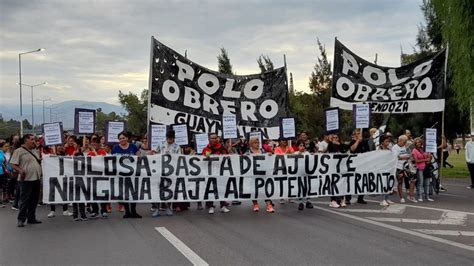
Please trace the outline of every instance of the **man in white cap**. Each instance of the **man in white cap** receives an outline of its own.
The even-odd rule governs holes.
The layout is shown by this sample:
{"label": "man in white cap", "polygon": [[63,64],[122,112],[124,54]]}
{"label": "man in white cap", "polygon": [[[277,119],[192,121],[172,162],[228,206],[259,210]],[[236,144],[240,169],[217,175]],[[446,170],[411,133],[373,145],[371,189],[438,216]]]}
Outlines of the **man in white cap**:
{"label": "man in white cap", "polygon": [[473,189],[474,189],[474,132],[471,132],[471,140],[466,143],[465,148],[465,155],[467,164],[471,179],[471,185],[466,188]]}

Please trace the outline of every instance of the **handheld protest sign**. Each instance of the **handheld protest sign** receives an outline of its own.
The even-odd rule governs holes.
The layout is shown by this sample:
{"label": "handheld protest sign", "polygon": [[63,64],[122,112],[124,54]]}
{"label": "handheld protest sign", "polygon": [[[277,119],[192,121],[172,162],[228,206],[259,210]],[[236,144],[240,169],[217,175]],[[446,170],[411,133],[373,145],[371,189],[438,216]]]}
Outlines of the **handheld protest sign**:
{"label": "handheld protest sign", "polygon": [[198,154],[202,154],[203,151],[206,146],[208,146],[209,142],[209,137],[207,133],[202,133],[200,134],[196,134],[194,135],[196,148],[196,153]]}
{"label": "handheld protest sign", "polygon": [[325,118],[325,129],[327,134],[329,134],[338,133],[340,129],[340,123],[339,108],[337,107],[335,108],[328,108],[324,110]]}
{"label": "handheld protest sign", "polygon": [[42,124],[42,129],[44,140],[45,146],[63,145],[64,144],[64,140],[63,127],[61,122],[55,122],[53,123],[48,123]]}
{"label": "handheld protest sign", "polygon": [[94,134],[95,132],[96,114],[96,110],[90,109],[75,108],[74,127],[75,134],[79,135],[84,134]]}
{"label": "handheld protest sign", "polygon": [[370,105],[368,104],[354,104],[353,107],[353,120],[354,128],[359,128],[361,129],[370,127],[370,122],[371,112]]}
{"label": "handheld protest sign", "polygon": [[149,131],[148,135],[151,147],[149,147],[153,150],[156,150],[159,144],[164,142],[166,139],[167,126],[166,125],[150,123],[148,133]]}
{"label": "handheld protest sign", "polygon": [[286,117],[288,118],[281,118],[280,127],[280,136],[286,139],[290,138],[294,138],[296,137],[296,133],[295,118],[291,117]]}
{"label": "handheld protest sign", "polygon": [[437,129],[435,128],[425,128],[424,131],[424,136],[425,136],[424,140],[425,152],[432,153],[436,153],[437,151]]}
{"label": "handheld protest sign", "polygon": [[187,124],[176,124],[172,125],[172,128],[175,132],[175,143],[179,145],[187,145],[189,144],[188,133]]}
{"label": "handheld protest sign", "polygon": [[259,149],[262,149],[263,147],[263,145],[262,132],[258,131],[253,131],[248,133],[248,139],[249,141],[251,137],[257,137],[259,140]]}
{"label": "handheld protest sign", "polygon": [[119,133],[124,131],[126,127],[126,125],[125,121],[106,121],[105,132],[106,143],[109,144],[115,144],[119,143],[118,136]]}
{"label": "handheld protest sign", "polygon": [[237,124],[236,115],[232,114],[225,114],[227,115],[222,115],[222,135],[223,139],[233,139],[238,138]]}

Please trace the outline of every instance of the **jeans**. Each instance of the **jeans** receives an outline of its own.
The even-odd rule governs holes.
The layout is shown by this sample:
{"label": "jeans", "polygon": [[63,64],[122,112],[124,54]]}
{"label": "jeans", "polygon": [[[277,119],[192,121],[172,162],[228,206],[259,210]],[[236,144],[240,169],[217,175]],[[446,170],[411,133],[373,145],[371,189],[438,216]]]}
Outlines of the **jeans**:
{"label": "jeans", "polygon": [[[417,172],[417,185],[416,187],[418,198],[427,198],[429,194],[429,185],[431,180],[430,179],[432,178],[424,178],[423,174],[423,170],[418,169]],[[421,190],[421,189],[423,188],[423,194]]]}
{"label": "jeans", "polygon": [[18,182],[20,189],[19,211],[18,216],[18,220],[23,222],[28,221],[36,221],[36,208],[39,201],[40,187],[40,180],[35,181],[22,181]]}

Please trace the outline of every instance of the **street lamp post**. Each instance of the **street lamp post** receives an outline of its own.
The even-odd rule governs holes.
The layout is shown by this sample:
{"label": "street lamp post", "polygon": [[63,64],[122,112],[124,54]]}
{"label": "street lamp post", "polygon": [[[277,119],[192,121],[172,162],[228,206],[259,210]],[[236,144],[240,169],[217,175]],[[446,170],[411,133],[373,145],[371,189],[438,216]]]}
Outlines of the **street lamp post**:
{"label": "street lamp post", "polygon": [[52,101],[52,98],[42,99],[38,98],[37,100],[42,101],[43,115],[43,125],[45,122],[45,102],[48,101]]}
{"label": "street lamp post", "polygon": [[48,109],[49,109],[50,116],[49,121],[51,124],[52,120],[52,110],[57,108],[57,106],[54,107],[52,106],[48,107],[45,108]]}
{"label": "street lamp post", "polygon": [[34,133],[34,127],[35,129],[34,122],[34,105],[33,105],[34,103],[33,98],[34,100],[33,93],[33,89],[34,87],[43,85],[47,84],[47,82],[43,82],[43,83],[33,85],[23,84],[20,83],[20,85],[29,86],[31,89],[31,102],[32,106],[31,111],[32,117],[32,121],[33,135]]}
{"label": "street lamp post", "polygon": [[22,102],[22,83],[21,64],[21,56],[26,54],[43,51],[45,50],[42,48],[39,49],[30,51],[22,53],[19,53],[19,83],[18,83],[20,87],[20,136],[23,137],[23,119]]}

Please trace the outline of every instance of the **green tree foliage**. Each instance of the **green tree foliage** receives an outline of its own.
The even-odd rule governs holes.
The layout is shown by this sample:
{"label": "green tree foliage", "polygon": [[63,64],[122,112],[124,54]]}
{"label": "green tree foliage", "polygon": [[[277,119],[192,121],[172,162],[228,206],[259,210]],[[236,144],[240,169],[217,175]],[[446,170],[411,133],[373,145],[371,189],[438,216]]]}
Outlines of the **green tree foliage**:
{"label": "green tree foliage", "polygon": [[274,65],[272,61],[268,56],[262,55],[257,59],[257,61],[258,65],[261,72],[262,73],[269,71],[274,70]]}
{"label": "green tree foliage", "polygon": [[[425,19],[425,24],[421,24],[416,39],[416,46],[413,54],[402,54],[401,60],[403,65],[411,63],[437,52],[442,49],[445,42],[441,29],[443,24],[440,18],[438,11],[430,0],[424,0],[421,6]],[[466,113],[462,112],[459,104],[455,97],[457,89],[450,85],[455,78],[450,71],[451,67],[448,67],[448,74],[447,79],[448,87],[445,92],[445,134],[448,139],[453,139],[459,134],[468,130],[468,118]],[[393,115],[390,125],[390,129],[396,134],[401,134],[405,128],[410,128],[415,136],[423,135],[423,128],[430,127],[437,123],[437,128],[441,130],[442,113],[424,113],[422,114],[407,114],[402,116],[398,115]],[[450,50],[450,58],[452,53]]]}
{"label": "green tree foliage", "polygon": [[[11,135],[18,134],[20,131],[20,122],[16,120],[10,119],[9,121],[5,121],[2,117],[0,120],[0,138],[5,139],[9,138]],[[30,127],[31,130],[31,125],[28,123]]]}
{"label": "green tree foliage", "polygon": [[226,74],[233,74],[232,67],[228,54],[228,53],[225,48],[222,48],[220,49],[220,53],[217,57],[218,61],[218,72]]}
{"label": "green tree foliage", "polygon": [[137,95],[130,92],[127,94],[125,94],[120,91],[118,97],[121,104],[126,110],[129,113],[124,117],[127,122],[127,129],[134,134],[139,135],[144,134],[147,130],[147,119],[148,97],[148,90],[146,89],[141,92],[140,97]]}
{"label": "green tree foliage", "polygon": [[106,121],[110,121],[123,120],[123,118],[119,115],[118,115],[114,112],[109,113],[107,114],[103,113],[101,108],[98,108],[96,111],[96,132],[100,133],[101,134],[105,134],[105,129]]}
{"label": "green tree foliage", "polygon": [[449,55],[448,68],[452,73],[452,86],[456,102],[463,111],[468,111],[470,104],[474,99],[474,91],[473,87],[474,81],[474,1],[470,0],[457,0],[453,1],[439,0],[432,0],[432,6],[438,16],[444,44],[449,42]]}
{"label": "green tree foliage", "polygon": [[317,56],[317,63],[315,64],[314,69],[311,74],[309,82],[309,86],[312,92],[318,94],[322,94],[322,98],[323,97],[327,98],[327,103],[329,106],[330,89],[332,85],[332,69],[331,64],[328,60],[326,51],[324,46],[323,46],[318,38],[317,40],[318,48],[321,54],[321,57]]}

